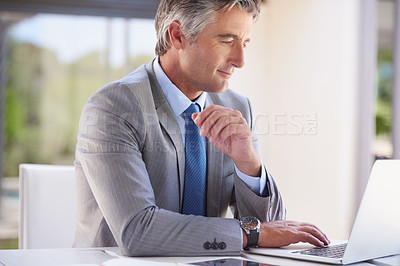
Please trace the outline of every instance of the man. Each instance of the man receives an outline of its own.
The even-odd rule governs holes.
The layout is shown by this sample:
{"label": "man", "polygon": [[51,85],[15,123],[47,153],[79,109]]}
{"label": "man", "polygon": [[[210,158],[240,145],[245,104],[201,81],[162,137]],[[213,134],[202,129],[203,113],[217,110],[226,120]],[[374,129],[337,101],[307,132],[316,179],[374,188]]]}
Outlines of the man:
{"label": "man", "polygon": [[[141,67],[122,79],[106,86],[94,94],[85,106],[81,117],[76,154],[76,171],[78,195],[78,219],[75,247],[110,246],[118,245],[126,256],[172,256],[239,255],[242,249],[251,246],[276,247],[304,241],[321,247],[330,243],[327,237],[316,227],[310,224],[284,221],[285,211],[280,194],[273,179],[259,159],[256,150],[256,138],[253,134],[254,123],[248,99],[241,96],[228,89],[229,80],[235,69],[244,67],[244,48],[250,40],[251,27],[260,10],[260,0],[162,0],[155,19],[158,41],[156,48],[157,58],[149,64]],[[219,218],[225,216],[229,205],[238,219]]]}

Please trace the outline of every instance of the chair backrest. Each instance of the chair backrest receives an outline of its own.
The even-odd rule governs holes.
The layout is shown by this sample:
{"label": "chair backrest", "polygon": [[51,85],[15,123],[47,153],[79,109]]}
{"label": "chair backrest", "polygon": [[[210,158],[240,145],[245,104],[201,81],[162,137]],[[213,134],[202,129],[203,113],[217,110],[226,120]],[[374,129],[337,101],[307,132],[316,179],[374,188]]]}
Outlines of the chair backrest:
{"label": "chair backrest", "polygon": [[44,248],[68,248],[72,247],[75,232],[76,220],[76,199],[75,176],[74,166],[47,165],[29,164],[20,164],[19,169],[20,205],[19,244],[19,249]]}

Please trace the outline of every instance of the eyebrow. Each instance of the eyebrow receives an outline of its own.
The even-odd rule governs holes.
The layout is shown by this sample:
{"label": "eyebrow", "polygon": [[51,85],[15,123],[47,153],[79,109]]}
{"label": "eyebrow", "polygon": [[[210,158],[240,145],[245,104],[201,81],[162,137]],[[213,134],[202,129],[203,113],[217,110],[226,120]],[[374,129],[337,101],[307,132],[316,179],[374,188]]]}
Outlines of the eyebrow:
{"label": "eyebrow", "polygon": [[[216,36],[219,38],[232,38],[236,40],[240,39],[239,38],[238,36],[234,34],[229,34],[229,33],[227,34],[220,34]],[[249,41],[250,43],[250,38],[249,38],[244,41],[248,43]]]}

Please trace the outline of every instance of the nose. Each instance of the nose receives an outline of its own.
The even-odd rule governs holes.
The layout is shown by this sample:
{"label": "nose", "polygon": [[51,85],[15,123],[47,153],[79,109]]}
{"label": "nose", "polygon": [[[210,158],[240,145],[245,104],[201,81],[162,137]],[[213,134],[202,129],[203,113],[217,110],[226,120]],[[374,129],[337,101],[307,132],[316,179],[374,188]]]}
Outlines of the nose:
{"label": "nose", "polygon": [[244,48],[241,44],[237,43],[239,44],[235,45],[231,52],[231,61],[230,63],[236,68],[241,68],[245,65],[244,54]]}

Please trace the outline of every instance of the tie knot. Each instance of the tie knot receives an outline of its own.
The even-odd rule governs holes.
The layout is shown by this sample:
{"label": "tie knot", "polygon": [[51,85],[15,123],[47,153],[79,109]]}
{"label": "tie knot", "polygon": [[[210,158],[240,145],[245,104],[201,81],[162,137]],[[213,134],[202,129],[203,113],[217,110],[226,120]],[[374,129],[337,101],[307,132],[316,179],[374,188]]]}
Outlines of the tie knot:
{"label": "tie knot", "polygon": [[184,114],[191,116],[194,113],[196,113],[200,111],[200,108],[198,104],[194,103],[192,103],[184,112]]}
{"label": "tie knot", "polygon": [[185,118],[186,119],[191,120],[191,117],[193,113],[197,113],[200,112],[200,108],[198,104],[194,103],[192,103],[183,113],[183,114]]}

